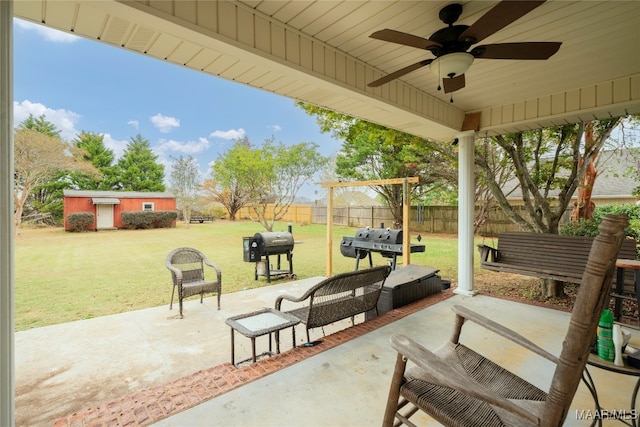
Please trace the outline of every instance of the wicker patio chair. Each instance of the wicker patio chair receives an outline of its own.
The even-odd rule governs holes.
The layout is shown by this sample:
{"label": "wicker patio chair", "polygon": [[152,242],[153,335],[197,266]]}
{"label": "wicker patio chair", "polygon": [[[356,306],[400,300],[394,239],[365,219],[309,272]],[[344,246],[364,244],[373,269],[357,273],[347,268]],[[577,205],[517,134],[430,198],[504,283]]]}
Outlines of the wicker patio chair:
{"label": "wicker patio chair", "polygon": [[[180,319],[183,317],[183,299],[195,295],[201,295],[201,304],[205,293],[217,293],[217,302],[218,310],[220,309],[221,287],[221,272],[220,268],[208,260],[203,253],[195,249],[186,247],[175,249],[168,254],[165,262],[167,267],[171,273],[173,284],[170,308],[171,310],[176,288],[178,289],[179,312]],[[210,267],[216,272],[216,278],[213,280],[205,278],[205,271],[204,264]]]}
{"label": "wicker patio chair", "polygon": [[[571,317],[560,356],[556,357],[522,336],[464,307],[454,306],[456,317],[453,335],[450,340],[433,353],[412,340],[402,335],[391,336],[391,344],[398,352],[383,423],[385,427],[404,424],[414,426],[409,418],[420,409],[446,426],[560,426],[566,418],[574,395],[581,379],[595,335],[597,324],[609,293],[616,257],[621,245],[627,220],[627,216],[613,215],[604,218],[599,228],[600,234],[594,240]],[[518,344],[555,364],[555,371],[549,389],[545,392],[460,343],[461,328],[466,321],[471,321]],[[407,370],[407,360],[412,362]]]}

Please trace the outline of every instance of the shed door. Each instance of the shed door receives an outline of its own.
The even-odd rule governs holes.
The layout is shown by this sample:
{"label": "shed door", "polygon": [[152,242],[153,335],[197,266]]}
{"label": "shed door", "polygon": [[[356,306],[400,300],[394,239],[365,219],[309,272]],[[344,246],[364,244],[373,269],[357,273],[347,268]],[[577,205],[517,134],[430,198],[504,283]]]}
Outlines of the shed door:
{"label": "shed door", "polygon": [[114,205],[110,204],[96,204],[97,210],[97,229],[111,228],[115,227],[114,226]]}

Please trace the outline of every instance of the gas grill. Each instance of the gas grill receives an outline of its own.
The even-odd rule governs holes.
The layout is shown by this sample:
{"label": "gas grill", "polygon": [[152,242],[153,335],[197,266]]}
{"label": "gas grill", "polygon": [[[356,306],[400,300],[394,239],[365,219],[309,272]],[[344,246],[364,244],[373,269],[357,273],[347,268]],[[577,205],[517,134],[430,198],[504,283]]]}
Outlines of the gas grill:
{"label": "gas grill", "polygon": [[[294,246],[294,240],[291,231],[291,226],[288,232],[261,232],[257,233],[252,237],[243,237],[243,260],[246,262],[255,262],[255,280],[258,280],[258,276],[266,276],[268,282],[271,282],[271,277],[280,276],[288,276],[294,278],[293,270],[292,253]],[[289,265],[289,269],[281,269],[281,255],[285,255]],[[272,269],[269,257],[277,254],[277,260],[276,269]]]}
{"label": "gas grill", "polygon": [[[343,256],[354,258],[356,259],[355,269],[358,270],[360,260],[368,256],[370,266],[373,266],[371,254],[373,252],[379,253],[386,258],[391,258],[391,266],[395,270],[398,255],[402,256],[403,250],[402,244],[403,238],[403,229],[377,228],[366,227],[357,230],[355,237],[345,236],[342,239],[340,249]],[[410,253],[425,252],[425,245],[415,244],[410,244]]]}

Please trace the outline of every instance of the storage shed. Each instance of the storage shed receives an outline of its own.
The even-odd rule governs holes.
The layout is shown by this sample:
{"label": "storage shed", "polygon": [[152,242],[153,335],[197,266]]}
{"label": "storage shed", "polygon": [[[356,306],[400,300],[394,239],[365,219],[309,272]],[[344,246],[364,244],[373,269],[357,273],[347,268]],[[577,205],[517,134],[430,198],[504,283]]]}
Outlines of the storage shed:
{"label": "storage shed", "polygon": [[89,228],[93,230],[123,228],[121,216],[122,212],[129,211],[152,211],[157,210],[176,211],[176,200],[173,194],[165,192],[98,191],[86,190],[64,190],[63,194],[64,206],[64,226],[67,231],[71,229],[67,216],[72,213],[91,212],[95,217],[95,223]]}

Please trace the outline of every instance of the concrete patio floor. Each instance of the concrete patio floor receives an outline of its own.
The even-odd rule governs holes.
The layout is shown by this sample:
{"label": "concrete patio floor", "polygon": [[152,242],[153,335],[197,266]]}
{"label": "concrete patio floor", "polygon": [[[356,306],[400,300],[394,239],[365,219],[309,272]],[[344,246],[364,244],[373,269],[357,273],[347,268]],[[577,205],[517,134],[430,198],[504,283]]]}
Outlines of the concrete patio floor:
{"label": "concrete patio floor", "polygon": [[[568,313],[478,295],[474,297],[451,296],[450,291],[402,308],[352,328],[345,321],[326,329],[324,338],[320,329],[312,331],[312,339],[323,338],[323,344],[291,351],[291,336],[286,330],[281,336],[283,353],[237,369],[230,364],[230,332],[223,319],[272,305],[277,295],[284,293],[298,295],[322,278],[311,278],[227,295],[223,294],[221,311],[215,310],[215,298],[206,298],[202,306],[196,298],[185,302],[185,319],[175,319],[176,307],[171,313],[166,306],[35,329],[16,334],[17,421],[19,426],[84,425],[236,426],[361,426],[380,425],[395,356],[388,344],[389,335],[401,332],[433,349],[449,337],[453,320],[451,304],[463,304],[533,339],[539,345],[555,354],[559,353],[569,317]],[[545,389],[554,373],[549,363],[468,323],[462,332],[465,342],[488,353],[493,359]],[[627,410],[636,379],[591,368],[604,409]],[[565,426],[590,426],[591,420],[576,420],[576,411],[593,410],[593,400],[585,386],[580,384]],[[250,356],[250,340],[236,335],[237,360]],[[305,340],[304,327],[298,325],[296,336],[299,344]],[[633,329],[632,344],[640,348],[640,334]],[[257,340],[259,352],[267,348],[266,336]],[[439,425],[423,418],[419,425]],[[612,420],[603,425],[614,425]]]}

